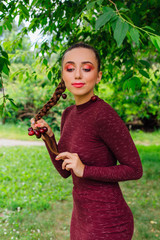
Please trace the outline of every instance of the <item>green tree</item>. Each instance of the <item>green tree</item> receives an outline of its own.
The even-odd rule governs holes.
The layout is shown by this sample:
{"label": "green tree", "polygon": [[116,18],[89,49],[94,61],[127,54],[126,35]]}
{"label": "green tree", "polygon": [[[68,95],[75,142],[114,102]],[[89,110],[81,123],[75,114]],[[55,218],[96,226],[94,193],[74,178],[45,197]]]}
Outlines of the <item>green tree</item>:
{"label": "green tree", "polygon": [[[135,0],[104,1],[104,0],[91,1],[83,0],[72,0],[56,1],[47,0],[19,1],[8,0],[0,2],[0,18],[3,23],[0,27],[0,33],[8,29],[11,32],[13,20],[19,15],[19,25],[24,21],[29,22],[29,26],[21,29],[17,39],[16,44],[20,44],[24,36],[30,31],[35,32],[38,28],[46,38],[37,48],[37,56],[41,56],[40,60],[46,67],[46,74],[51,81],[57,84],[60,77],[59,70],[59,64],[63,51],[71,44],[78,41],[85,41],[97,47],[101,55],[104,75],[103,76],[103,83],[107,83],[111,82],[116,87],[120,93],[124,92],[127,94],[130,88],[138,96],[143,87],[143,79],[149,83],[154,84],[150,79],[149,74],[150,69],[153,69],[153,63],[156,67],[155,72],[157,71],[158,67],[160,47],[160,40],[159,31],[160,17],[159,13],[160,7],[160,2],[156,0],[141,1]],[[53,56],[53,52],[57,56],[56,61],[51,63],[50,60]]]}

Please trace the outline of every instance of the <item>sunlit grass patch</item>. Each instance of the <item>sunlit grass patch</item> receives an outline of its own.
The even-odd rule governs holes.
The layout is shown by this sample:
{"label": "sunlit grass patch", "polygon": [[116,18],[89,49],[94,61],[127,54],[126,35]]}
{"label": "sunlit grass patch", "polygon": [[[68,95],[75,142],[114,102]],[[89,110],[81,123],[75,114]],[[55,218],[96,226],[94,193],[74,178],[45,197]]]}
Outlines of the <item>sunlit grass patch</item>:
{"label": "sunlit grass patch", "polygon": [[[20,147],[0,148],[0,227],[0,239],[6,240],[10,239],[31,240],[69,240],[69,233],[72,208],[72,182],[71,178],[63,179],[54,168],[47,151],[44,146],[40,147]],[[143,165],[143,177],[137,181],[128,181],[120,183],[124,196],[134,215],[135,225],[135,231],[133,240],[153,240],[160,239],[159,201],[160,197],[159,180],[160,146],[137,146]]]}

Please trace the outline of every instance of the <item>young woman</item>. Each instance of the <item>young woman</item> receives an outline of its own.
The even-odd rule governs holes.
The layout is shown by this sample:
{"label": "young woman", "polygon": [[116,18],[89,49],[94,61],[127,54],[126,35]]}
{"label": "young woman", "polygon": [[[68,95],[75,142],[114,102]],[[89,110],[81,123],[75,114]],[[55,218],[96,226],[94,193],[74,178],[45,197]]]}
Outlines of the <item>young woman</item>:
{"label": "young woman", "polygon": [[132,212],[126,203],[121,192],[118,182],[123,181],[139,179],[142,175],[142,167],[139,155],[128,130],[124,123],[112,107],[100,98],[94,95],[94,86],[100,82],[102,75],[100,68],[100,60],[97,51],[92,47],[84,43],[77,43],[69,48],[64,54],[62,61],[62,76],[61,85],[58,86],[53,96],[36,118],[31,119],[31,125],[33,128],[46,126],[48,129],[47,135],[55,142],[55,137],[50,127],[44,120],[40,119],[56,102],[56,95],[58,99],[66,87],[73,95],[75,100],[75,105],[70,106],[65,109],[62,115],[61,126],[61,136],[57,146],[59,154],[56,156],[50,149],[47,142],[44,140],[52,161],[55,167],[63,178],[68,178],[71,174],[73,181],[73,209],[70,230],[70,240],[131,240],[134,228]]}

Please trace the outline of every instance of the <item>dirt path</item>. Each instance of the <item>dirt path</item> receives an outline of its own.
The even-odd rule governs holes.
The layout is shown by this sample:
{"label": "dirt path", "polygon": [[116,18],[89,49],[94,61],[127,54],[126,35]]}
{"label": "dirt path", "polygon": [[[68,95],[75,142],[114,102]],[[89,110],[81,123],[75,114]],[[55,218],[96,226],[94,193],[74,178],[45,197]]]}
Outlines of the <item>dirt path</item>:
{"label": "dirt path", "polygon": [[7,146],[44,146],[44,142],[40,140],[38,141],[28,141],[18,140],[4,139],[0,139],[0,147]]}
{"label": "dirt path", "polygon": [[[0,147],[7,146],[43,146],[45,145],[43,141],[42,140],[36,141],[30,141],[18,140],[4,139],[0,139]],[[151,145],[150,144],[150,143],[138,141],[135,141],[135,144],[147,146]],[[156,144],[154,145],[158,145],[160,144]]]}

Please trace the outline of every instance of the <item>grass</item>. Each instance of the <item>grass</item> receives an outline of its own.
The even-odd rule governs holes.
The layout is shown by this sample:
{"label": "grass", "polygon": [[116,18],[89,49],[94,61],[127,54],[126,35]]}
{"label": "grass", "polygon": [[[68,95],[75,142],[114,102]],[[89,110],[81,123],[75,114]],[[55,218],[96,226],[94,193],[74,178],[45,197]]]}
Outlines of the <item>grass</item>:
{"label": "grass", "polygon": [[[37,141],[37,139],[34,135],[33,137],[28,136],[28,128],[30,127],[28,124],[28,126],[23,123],[24,122],[19,122],[19,124],[6,124],[8,123],[4,124],[6,125],[0,124],[0,138],[3,139],[3,138],[6,139],[14,139],[18,140],[33,141]],[[59,138],[59,132],[56,132],[55,134],[57,141]],[[40,141],[39,139],[38,141]]]}
{"label": "grass", "polygon": [[40,148],[36,147],[13,147],[7,148],[0,148],[0,183],[1,181],[0,190],[0,205],[1,209],[0,220],[0,239],[6,240],[11,239],[27,239],[25,240],[33,239],[61,239],[63,234],[64,239],[69,239],[69,228],[72,206],[71,191],[72,193],[72,182],[71,177],[65,180],[61,178],[54,168],[49,158],[47,151],[44,146]]}
{"label": "grass", "polygon": [[130,131],[131,135],[133,139],[137,144],[148,145],[160,145],[160,129],[158,130],[157,130],[153,132],[144,132],[141,130]]}
{"label": "grass", "polygon": [[[69,229],[72,207],[72,183],[71,178],[65,179],[61,178],[52,165],[45,147],[7,147],[5,148],[0,148],[0,179],[1,183],[0,188],[0,204],[1,208],[0,212],[0,239],[6,240],[10,239],[31,240],[69,240]],[[153,240],[160,239],[159,201],[160,197],[160,192],[158,182],[160,174],[159,166],[160,158],[160,146],[137,146],[142,160],[144,172],[143,178],[137,181],[130,181],[120,183],[123,192],[126,200],[133,212],[135,221],[135,232],[133,240]]]}
{"label": "grass", "polygon": [[[6,147],[0,148],[0,235],[0,239],[5,240],[13,239],[28,240],[69,240],[69,232],[72,209],[72,182],[71,178],[65,179],[61,178],[53,166],[46,149],[44,146],[38,147]],[[160,175],[159,165],[160,161],[160,143],[158,146],[154,145],[147,146],[137,145],[138,150],[143,164],[143,177],[137,181],[129,181],[120,183],[123,194],[134,215],[135,225],[135,230],[133,240],[155,240],[160,239],[160,221],[159,217],[160,207],[159,205],[160,193],[159,185]],[[130,132],[135,141],[145,142],[155,144],[159,143],[159,131],[152,133],[144,133],[140,131]],[[22,138],[26,136],[26,129],[19,127],[19,134],[16,127],[9,125],[6,130],[0,124],[0,131],[7,132],[8,138],[11,131],[12,137],[17,136],[17,139],[27,140]]]}

